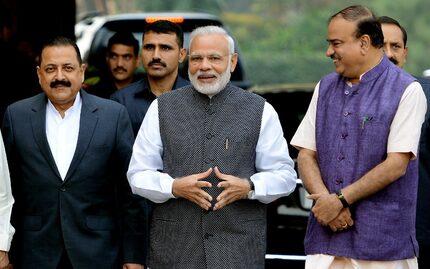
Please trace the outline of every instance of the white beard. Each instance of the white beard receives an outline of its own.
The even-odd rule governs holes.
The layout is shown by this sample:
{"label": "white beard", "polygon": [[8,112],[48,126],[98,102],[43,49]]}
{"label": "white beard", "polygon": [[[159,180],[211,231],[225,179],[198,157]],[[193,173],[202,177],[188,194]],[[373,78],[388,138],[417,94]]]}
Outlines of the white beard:
{"label": "white beard", "polygon": [[189,78],[191,82],[191,83],[197,91],[203,94],[207,95],[211,97],[217,94],[224,89],[227,84],[230,80],[231,76],[230,67],[230,61],[225,72],[220,75],[213,71],[210,72],[211,75],[215,75],[217,79],[216,80],[216,81],[211,84],[201,84],[198,80],[198,76],[203,74],[207,74],[208,73],[198,71],[193,75],[188,71]]}

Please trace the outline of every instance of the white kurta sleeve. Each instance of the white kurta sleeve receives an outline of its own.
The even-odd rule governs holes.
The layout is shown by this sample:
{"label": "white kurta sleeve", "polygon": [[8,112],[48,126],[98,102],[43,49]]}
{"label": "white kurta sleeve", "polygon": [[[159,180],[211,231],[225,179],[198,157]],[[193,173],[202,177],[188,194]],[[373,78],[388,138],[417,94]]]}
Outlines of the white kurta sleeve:
{"label": "white kurta sleeve", "polygon": [[11,187],[11,183],[8,166],[3,140],[1,138],[1,132],[0,135],[0,250],[5,251],[9,251],[11,243],[15,231],[14,227],[10,223],[12,208],[14,201],[12,194]]}
{"label": "white kurta sleeve", "polygon": [[300,149],[305,148],[311,150],[316,151],[316,140],[315,131],[317,103],[318,99],[319,91],[319,82],[315,88],[310,104],[306,113],[304,117],[294,135],[291,141],[291,145],[295,147],[300,150]]}
{"label": "white kurta sleeve", "polygon": [[416,158],[418,149],[422,123],[424,122],[425,114],[427,110],[427,104],[426,97],[421,86],[418,82],[412,82],[406,89],[400,101],[399,106],[390,127],[390,132],[387,145],[387,152],[410,152],[414,155],[412,159]]}
{"label": "white kurta sleeve", "polygon": [[255,186],[255,192],[251,199],[256,199],[264,203],[269,203],[283,196],[286,196],[295,190],[297,176],[294,167],[294,163],[289,154],[288,145],[284,137],[281,125],[277,113],[270,104],[266,102],[263,113],[260,134],[256,148],[256,164],[257,173],[250,177]]}

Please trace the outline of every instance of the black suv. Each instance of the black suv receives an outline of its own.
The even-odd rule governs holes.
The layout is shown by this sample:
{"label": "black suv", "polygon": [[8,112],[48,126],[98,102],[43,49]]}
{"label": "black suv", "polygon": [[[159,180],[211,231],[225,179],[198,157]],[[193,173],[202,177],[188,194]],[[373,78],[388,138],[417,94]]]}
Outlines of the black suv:
{"label": "black suv", "polygon": [[[109,38],[116,32],[122,30],[131,31],[140,43],[142,40],[142,33],[146,24],[159,19],[164,19],[172,21],[179,24],[182,28],[184,33],[184,46],[187,47],[189,42],[189,37],[192,30],[200,26],[213,25],[227,28],[216,16],[204,13],[188,13],[170,12],[166,13],[132,13],[104,16],[96,16],[84,19],[75,25],[75,32],[77,40],[77,44],[81,51],[83,59],[88,65],[88,72],[103,70],[106,64],[106,49]],[[236,50],[239,54],[239,58],[238,63],[231,77],[232,83],[247,90],[251,85],[250,81],[246,81],[244,68],[237,44],[236,45]],[[187,68],[188,68],[187,56],[184,61],[180,66],[179,71],[182,77],[188,78]]]}

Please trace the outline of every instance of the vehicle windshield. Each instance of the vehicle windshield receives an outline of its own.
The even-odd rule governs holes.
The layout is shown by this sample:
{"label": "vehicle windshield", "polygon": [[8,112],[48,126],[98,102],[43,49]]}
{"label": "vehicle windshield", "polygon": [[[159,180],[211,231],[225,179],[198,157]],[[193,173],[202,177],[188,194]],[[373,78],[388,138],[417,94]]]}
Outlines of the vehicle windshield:
{"label": "vehicle windshield", "polygon": [[[142,18],[138,18],[134,19],[123,19],[106,22],[95,34],[89,52],[87,62],[89,66],[88,71],[105,72],[106,64],[105,60],[106,54],[106,49],[109,38],[116,32],[126,29],[131,32],[139,42],[141,48],[142,36],[142,30],[144,29],[147,22]],[[205,25],[212,25],[223,26],[221,22],[213,19],[184,19],[180,24],[184,33],[184,48],[188,46],[191,31],[197,27]],[[249,82],[245,81],[244,75],[243,65],[239,59],[238,65],[232,75],[231,79],[234,84],[245,89],[249,87]],[[184,61],[180,66],[179,71],[180,75],[185,78],[188,78],[188,60],[186,57]],[[138,72],[144,73],[143,67],[139,67]]]}

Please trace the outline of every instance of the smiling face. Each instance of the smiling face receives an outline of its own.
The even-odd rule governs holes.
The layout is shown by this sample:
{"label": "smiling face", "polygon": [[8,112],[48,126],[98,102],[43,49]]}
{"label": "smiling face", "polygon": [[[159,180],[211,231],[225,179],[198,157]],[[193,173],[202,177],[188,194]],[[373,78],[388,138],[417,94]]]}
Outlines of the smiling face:
{"label": "smiling face", "polygon": [[221,34],[216,33],[212,34],[200,35],[194,38],[190,44],[189,69],[188,71],[191,82],[197,90],[205,94],[212,95],[217,93],[223,89],[230,79],[231,73],[235,69],[237,62],[237,54],[230,55],[228,47],[228,43],[226,37]]}
{"label": "smiling face", "polygon": [[79,63],[76,52],[73,46],[69,45],[61,45],[57,46],[49,46],[44,48],[41,54],[40,66],[37,69],[37,73],[41,87],[54,106],[59,110],[66,110],[73,105],[75,98],[81,87],[84,77],[85,65]]}
{"label": "smiling face", "polygon": [[356,37],[357,24],[354,22],[348,21],[340,17],[335,17],[330,21],[328,28],[328,37],[327,35],[328,47],[326,52],[326,56],[332,59],[337,73],[349,79],[353,83],[359,80],[360,75],[364,73],[360,64],[362,60],[361,39]]}

